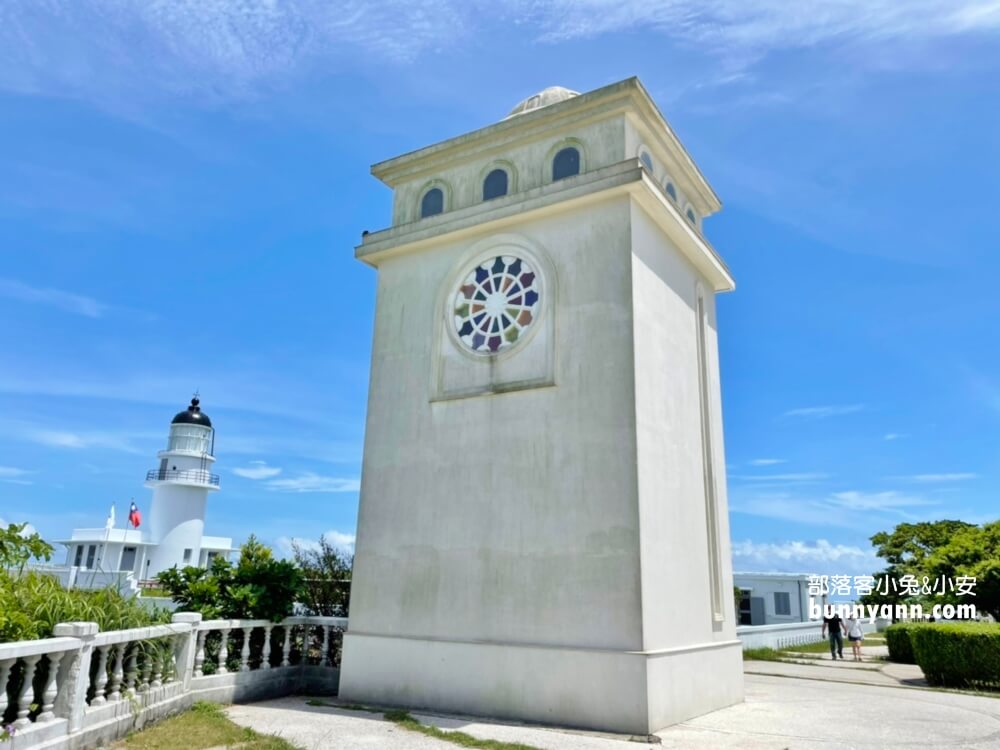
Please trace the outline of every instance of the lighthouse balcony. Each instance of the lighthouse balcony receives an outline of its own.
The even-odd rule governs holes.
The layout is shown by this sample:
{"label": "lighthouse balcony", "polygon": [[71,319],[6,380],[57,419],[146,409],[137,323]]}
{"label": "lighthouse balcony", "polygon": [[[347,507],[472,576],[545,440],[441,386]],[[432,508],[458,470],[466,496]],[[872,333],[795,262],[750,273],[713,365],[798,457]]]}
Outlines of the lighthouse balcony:
{"label": "lighthouse balcony", "polygon": [[196,469],[176,470],[155,469],[147,472],[146,479],[147,484],[163,482],[168,482],[187,485],[208,487],[218,489],[220,485],[219,475],[203,470]]}

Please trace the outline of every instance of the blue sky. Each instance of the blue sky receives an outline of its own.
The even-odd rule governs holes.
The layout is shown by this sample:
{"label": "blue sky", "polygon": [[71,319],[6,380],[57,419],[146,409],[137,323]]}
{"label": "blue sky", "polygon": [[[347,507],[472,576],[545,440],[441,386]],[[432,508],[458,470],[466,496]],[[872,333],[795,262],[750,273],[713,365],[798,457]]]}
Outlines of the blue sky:
{"label": "blue sky", "polygon": [[979,522],[996,518],[1000,468],[1000,302],[997,295],[1000,177],[1000,2],[851,0],[809,7],[772,0],[455,2],[451,0],[369,3],[229,1],[6,0],[0,14],[0,517],[31,522],[49,538],[102,522],[111,502],[149,504],[142,480],[164,442],[168,421],[197,388],[218,429],[217,456],[224,489],[210,500],[208,530],[242,540],[252,531],[279,546],[328,531],[348,545],[355,529],[375,274],[352,258],[361,231],[388,224],[391,194],[368,174],[369,164],[497,121],[520,99],[551,84],[586,91],[635,74],[641,78],[726,205],[704,226],[737,278],[738,290],[719,300],[729,494],[736,568],[864,574],[875,566],[866,537],[899,521],[955,517]]}

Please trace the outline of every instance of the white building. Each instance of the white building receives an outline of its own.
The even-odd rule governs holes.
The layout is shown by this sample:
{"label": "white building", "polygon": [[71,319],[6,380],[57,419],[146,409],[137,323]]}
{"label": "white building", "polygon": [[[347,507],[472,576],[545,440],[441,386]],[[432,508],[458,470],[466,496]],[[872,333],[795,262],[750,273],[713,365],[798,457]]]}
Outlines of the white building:
{"label": "white building", "polygon": [[642,734],[743,700],[741,645],[735,634],[714,294],[734,289],[733,279],[702,231],[702,219],[720,209],[720,202],[637,78],[582,94],[554,87],[527,99],[498,123],[377,164],[371,171],[394,191],[392,227],[365,235],[355,255],[378,270],[374,336],[349,632],[345,633],[340,696],[350,702],[403,705]]}
{"label": "white building", "polygon": [[804,574],[769,573],[733,572],[734,586],[740,589],[741,597],[738,613],[738,625],[770,625],[792,623],[809,622],[809,576]]}
{"label": "white building", "polygon": [[[147,472],[145,485],[153,490],[148,513],[138,528],[132,528],[126,513],[109,519],[104,528],[74,529],[70,538],[59,542],[67,547],[66,584],[87,587],[106,585],[109,579],[149,580],[170,567],[192,565],[206,567],[216,555],[227,559],[233,549],[231,538],[204,536],[204,520],[209,493],[219,489],[219,476],[210,472],[214,460],[214,431],[210,418],[200,410],[199,399],[195,396],[187,409],[177,414],[172,420],[166,449],[158,453],[159,467]],[[119,521],[126,527],[116,528]]]}

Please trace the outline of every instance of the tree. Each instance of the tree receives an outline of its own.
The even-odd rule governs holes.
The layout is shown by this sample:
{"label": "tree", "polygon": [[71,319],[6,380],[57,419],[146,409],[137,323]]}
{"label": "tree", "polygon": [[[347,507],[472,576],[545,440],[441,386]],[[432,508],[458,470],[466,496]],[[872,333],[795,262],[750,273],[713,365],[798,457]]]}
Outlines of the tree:
{"label": "tree", "polygon": [[204,618],[265,619],[277,622],[292,614],[295,603],[302,591],[302,573],[293,563],[283,560],[275,560],[270,549],[251,536],[241,548],[239,559],[235,565],[221,558],[215,558],[208,569],[189,566],[179,570],[176,566],[159,574],[159,582],[183,610],[200,612]]}
{"label": "tree", "polygon": [[52,545],[44,541],[38,533],[34,531],[27,533],[28,524],[24,523],[20,524],[11,523],[5,528],[0,528],[0,569],[5,570],[15,568],[20,576],[27,562],[33,558],[47,561],[51,559],[54,549]]}
{"label": "tree", "polygon": [[353,563],[353,557],[339,550],[328,541],[325,536],[321,536],[317,545],[303,546],[297,542],[293,542],[293,552],[295,563],[302,572],[304,583],[302,594],[302,603],[309,614],[325,616],[347,616],[349,608],[350,582]]}
{"label": "tree", "polygon": [[978,610],[987,612],[1000,621],[1000,520],[980,526],[968,526],[952,536],[947,543],[933,551],[925,561],[925,567],[932,580],[943,578],[953,581],[961,577],[975,578],[974,595],[960,595],[955,591],[945,591],[940,598],[944,603],[959,604],[975,604]]}
{"label": "tree", "polygon": [[[897,582],[904,576],[912,576],[922,584],[925,577],[930,581],[931,592],[912,595],[891,587],[862,597],[863,603],[876,605],[921,604],[925,607],[945,603],[975,603],[979,609],[995,612],[988,607],[1000,607],[1000,603],[991,598],[992,587],[997,587],[996,596],[1000,596],[1000,539],[999,521],[980,527],[958,520],[943,520],[934,522],[900,523],[890,532],[879,532],[871,537],[876,553],[888,563],[885,570],[875,573],[875,577]],[[943,579],[954,581],[957,576],[973,576],[977,578],[976,597],[958,597],[954,594],[933,589],[934,582]]]}

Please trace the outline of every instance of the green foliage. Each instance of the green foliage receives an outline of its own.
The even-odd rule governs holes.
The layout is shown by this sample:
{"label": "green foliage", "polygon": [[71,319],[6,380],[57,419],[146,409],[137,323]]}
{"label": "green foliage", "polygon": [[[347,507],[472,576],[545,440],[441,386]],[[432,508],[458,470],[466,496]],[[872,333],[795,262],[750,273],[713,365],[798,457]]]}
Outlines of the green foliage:
{"label": "green foliage", "polygon": [[888,563],[887,568],[874,576],[899,580],[905,575],[911,575],[921,582],[926,577],[933,582],[943,579],[953,581],[962,576],[976,578],[975,596],[958,596],[955,592],[939,591],[918,596],[905,596],[903,591],[874,592],[861,598],[864,604],[888,605],[920,603],[926,608],[934,604],[975,604],[979,610],[991,613],[996,618],[1000,618],[1000,521],[977,526],[956,520],[942,520],[933,522],[901,523],[890,532],[880,532],[871,537],[876,553]]}
{"label": "green foliage", "polygon": [[353,562],[353,558],[337,549],[323,535],[316,546],[303,547],[293,541],[293,551],[295,563],[302,572],[304,583],[301,602],[309,615],[332,616],[347,616],[349,609],[350,582]]}
{"label": "green foliage", "polygon": [[917,629],[928,626],[924,623],[898,623],[890,626],[884,631],[890,661],[901,663],[916,664],[912,642],[912,633]]}
{"label": "green foliage", "polygon": [[137,600],[124,597],[114,587],[95,591],[66,590],[55,577],[34,571],[18,575],[0,570],[0,643],[50,637],[55,625],[61,622],[78,621],[96,622],[102,630],[125,629],[169,621],[169,613],[162,611],[149,612]]}
{"label": "green foliage", "polygon": [[928,625],[909,631],[916,661],[931,685],[949,687],[977,687],[1000,688],[1000,623],[964,623],[960,624],[943,623]]}
{"label": "green foliage", "polygon": [[940,596],[940,601],[953,604],[974,603],[979,610],[990,613],[996,620],[1000,620],[1000,520],[980,526],[968,526],[958,531],[949,539],[948,543],[937,548],[927,558],[924,566],[931,579],[941,576],[954,580],[962,576],[975,578],[975,597],[958,595],[950,591]]}
{"label": "green foliage", "polygon": [[159,583],[184,611],[200,612],[205,619],[264,619],[279,621],[292,614],[294,604],[302,590],[302,574],[291,562],[274,559],[270,549],[251,536],[241,548],[240,558],[235,565],[221,558],[216,558],[209,569],[188,566],[182,569],[175,567],[159,574]]}
{"label": "green foliage", "polygon": [[0,570],[15,569],[20,574],[27,562],[33,558],[47,561],[51,559],[54,548],[42,539],[37,532],[26,534],[27,523],[17,524],[12,523],[5,528],[0,528]]}

